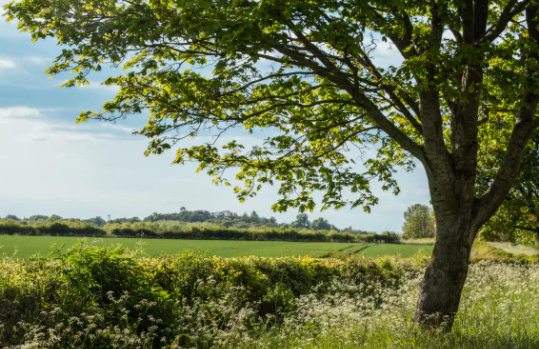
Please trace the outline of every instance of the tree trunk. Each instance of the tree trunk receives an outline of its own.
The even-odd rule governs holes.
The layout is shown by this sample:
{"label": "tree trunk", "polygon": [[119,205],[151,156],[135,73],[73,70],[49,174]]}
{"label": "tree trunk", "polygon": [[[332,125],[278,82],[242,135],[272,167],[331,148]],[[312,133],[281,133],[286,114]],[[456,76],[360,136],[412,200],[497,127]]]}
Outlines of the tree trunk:
{"label": "tree trunk", "polygon": [[459,306],[462,290],[467,276],[471,246],[475,233],[471,217],[455,216],[451,219],[437,220],[437,236],[432,256],[427,266],[421,286],[420,294],[414,317],[415,322],[427,327],[440,328],[450,331]]}

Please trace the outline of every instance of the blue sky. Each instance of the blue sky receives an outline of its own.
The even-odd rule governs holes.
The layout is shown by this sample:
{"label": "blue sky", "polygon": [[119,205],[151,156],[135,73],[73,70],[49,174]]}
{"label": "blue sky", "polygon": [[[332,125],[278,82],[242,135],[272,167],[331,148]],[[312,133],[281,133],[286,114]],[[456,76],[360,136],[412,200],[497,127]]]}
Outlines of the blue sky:
{"label": "blue sky", "polygon": [[[11,214],[23,217],[35,214],[58,214],[65,217],[105,217],[109,214],[113,217],[136,216],[143,217],[154,212],[177,212],[183,206],[189,209],[204,209],[212,211],[229,210],[241,213],[256,210],[261,216],[275,216],[279,222],[291,222],[298,212],[294,211],[279,214],[271,211],[271,205],[277,198],[275,188],[267,187],[255,198],[239,204],[230,188],[215,186],[207,175],[195,172],[195,165],[172,166],[173,152],[147,157],[143,155],[148,140],[130,133],[145,120],[139,115],[114,124],[94,121],[77,125],[73,122],[80,111],[91,109],[96,110],[115,93],[114,88],[99,86],[100,76],[90,76],[91,86],[82,88],[59,88],[63,81],[59,75],[51,79],[43,71],[59,51],[54,41],[41,41],[33,44],[28,35],[16,31],[16,23],[6,23],[2,17],[0,24],[0,184],[0,216]],[[337,226],[380,232],[386,230],[400,231],[403,223],[403,213],[408,206],[417,203],[428,203],[428,189],[422,168],[418,167],[413,173],[398,173],[401,192],[398,196],[376,189],[381,202],[368,214],[359,209],[343,209],[309,213],[310,218],[324,217]],[[380,59],[388,63],[395,59],[389,49],[380,53]]]}

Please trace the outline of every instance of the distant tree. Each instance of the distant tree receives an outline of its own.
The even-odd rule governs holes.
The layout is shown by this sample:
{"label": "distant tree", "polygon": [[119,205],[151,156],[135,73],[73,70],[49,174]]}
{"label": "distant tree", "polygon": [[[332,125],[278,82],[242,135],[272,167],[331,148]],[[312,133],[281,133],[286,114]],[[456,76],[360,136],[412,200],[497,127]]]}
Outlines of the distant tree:
{"label": "distant tree", "polygon": [[9,219],[11,220],[18,221],[20,220],[17,216],[12,214],[9,214],[5,216],[5,219]]}
{"label": "distant tree", "polygon": [[304,213],[300,213],[296,216],[296,220],[295,221],[291,223],[291,226],[295,228],[309,228],[310,224],[308,217],[308,215]]}
{"label": "distant tree", "polygon": [[314,230],[330,230],[334,228],[334,226],[330,224],[327,220],[321,217],[312,221],[310,225],[310,228]]}
{"label": "distant tree", "polygon": [[384,231],[379,235],[381,236],[381,240],[387,242],[391,243],[392,242],[398,242],[400,239],[400,235],[392,231]]}
{"label": "distant tree", "polygon": [[49,221],[54,222],[59,220],[63,220],[63,217],[62,217],[58,215],[55,214],[51,215],[48,219]]}
{"label": "distant tree", "polygon": [[260,219],[260,218],[256,211],[252,211],[251,216],[250,214],[250,219],[252,223],[259,223]]}
{"label": "distant tree", "polygon": [[98,216],[96,216],[96,217],[88,219],[85,221],[87,222],[94,225],[99,226],[103,226],[107,223],[106,222],[102,217]]}
{"label": "distant tree", "polygon": [[132,223],[140,222],[141,221],[139,217],[133,216],[135,217],[127,218],[126,220],[127,222]]}
{"label": "distant tree", "polygon": [[212,218],[212,216],[210,212],[209,211],[201,210],[195,210],[197,211],[192,211],[190,216],[189,219],[190,222],[204,222]]}
{"label": "distant tree", "polygon": [[33,215],[27,218],[28,221],[34,221],[34,222],[42,220],[47,220],[48,218],[48,216],[44,215]]}
{"label": "distant tree", "polygon": [[435,237],[435,226],[433,216],[431,213],[431,210],[429,206],[418,204],[416,204],[409,207],[404,214],[405,222],[403,226],[403,237],[406,239]]}

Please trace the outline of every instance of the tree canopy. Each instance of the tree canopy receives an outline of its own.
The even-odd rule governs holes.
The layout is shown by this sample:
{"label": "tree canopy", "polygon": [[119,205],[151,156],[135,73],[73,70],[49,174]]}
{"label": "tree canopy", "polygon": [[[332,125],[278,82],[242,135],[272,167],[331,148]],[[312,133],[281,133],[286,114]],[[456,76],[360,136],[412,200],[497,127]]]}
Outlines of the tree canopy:
{"label": "tree canopy", "polygon": [[429,206],[419,204],[415,204],[409,207],[408,207],[404,214],[405,222],[403,226],[403,236],[405,239],[426,238],[430,238],[435,236],[435,227],[434,218],[431,210]]}
{"label": "tree canopy", "polygon": [[[17,18],[21,29],[30,32],[35,40],[53,35],[64,48],[48,71],[52,75],[66,70],[75,73],[66,86],[88,84],[87,75],[109,63],[125,68],[127,73],[106,79],[105,84],[119,86],[122,91],[100,111],[82,113],[78,119],[99,118],[114,119],[134,113],[149,113],[148,124],[139,132],[151,139],[147,153],[160,153],[185,137],[195,137],[208,127],[217,132],[216,138],[238,127],[253,131],[260,128],[270,128],[272,132],[262,143],[249,149],[234,139],[219,146],[212,142],[178,149],[176,163],[194,160],[220,183],[231,184],[223,173],[230,167],[239,168],[235,176],[245,184],[234,189],[241,200],[253,194],[265,183],[280,182],[281,200],[273,207],[279,211],[291,206],[310,209],[314,206],[312,192],[323,191],[323,206],[362,205],[366,210],[377,201],[368,184],[371,178],[381,180],[384,189],[399,190],[393,176],[395,166],[411,167],[410,154],[423,161],[427,160],[423,144],[432,141],[447,158],[475,147],[478,130],[501,118],[511,127],[518,112],[530,98],[535,99],[537,81],[528,72],[537,71],[537,48],[532,35],[521,35],[528,30],[519,16],[529,1],[472,2],[468,5],[457,2],[377,1],[354,2],[336,1],[313,2],[245,1],[172,1],[166,0],[90,1],[24,0],[7,5],[9,19]],[[403,62],[385,68],[375,60],[377,48],[390,45]],[[350,146],[374,145],[377,152],[361,165],[346,153]],[[453,116],[466,107],[479,112],[481,123],[475,120],[468,126]],[[481,11],[479,23],[472,23],[466,12]],[[470,71],[466,63],[477,64],[479,71]],[[351,197],[341,195],[346,188],[356,195]],[[423,102],[428,96],[433,100],[427,105]]]}
{"label": "tree canopy", "polygon": [[295,222],[294,220],[291,224],[292,227],[299,228],[307,228],[310,226],[310,222],[308,218],[308,215],[304,213],[299,213],[296,217]]}

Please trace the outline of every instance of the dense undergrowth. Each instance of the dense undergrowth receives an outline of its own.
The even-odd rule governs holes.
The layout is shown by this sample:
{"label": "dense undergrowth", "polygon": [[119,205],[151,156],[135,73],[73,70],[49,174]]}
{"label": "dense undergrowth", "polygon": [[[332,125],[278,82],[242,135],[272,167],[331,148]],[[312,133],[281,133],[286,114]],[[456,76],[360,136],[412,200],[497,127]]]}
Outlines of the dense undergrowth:
{"label": "dense undergrowth", "polygon": [[127,253],[120,249],[110,250],[80,245],[64,254],[45,259],[18,260],[6,258],[0,261],[0,346],[32,348],[48,348],[255,347],[281,348],[286,347],[360,347],[377,348],[400,347],[490,347],[539,347],[539,266],[530,260],[502,258],[473,263],[454,331],[449,334],[422,331],[411,323],[411,319],[425,258],[373,260],[347,257],[318,259],[312,258],[214,258],[186,255],[150,259]]}
{"label": "dense undergrowth", "polygon": [[171,221],[108,223],[103,226],[98,226],[85,222],[75,220],[43,221],[32,222],[28,221],[18,221],[7,219],[0,219],[0,234],[37,235],[90,237],[132,237],[186,239],[250,240],[261,241],[273,240],[278,241],[307,241],[330,242],[398,242],[398,236],[393,233],[380,234],[370,233],[348,233],[331,230],[321,230],[299,229],[287,227],[252,227],[246,228],[228,227],[207,223],[188,223]]}
{"label": "dense undergrowth", "polygon": [[164,345],[197,346],[224,345],[239,341],[243,336],[280,323],[297,310],[296,300],[302,295],[315,294],[322,296],[330,292],[336,279],[354,286],[354,293],[377,298],[382,289],[395,288],[403,282],[405,270],[418,270],[409,263],[382,261],[376,262],[356,259],[270,258],[244,258],[232,259],[210,258],[187,255],[150,259],[130,255],[119,249],[112,250],[81,245],[56,258],[24,260],[3,259],[0,266],[0,336],[0,342],[6,345],[29,344],[48,347],[108,347],[111,343],[120,347],[160,346]]}

